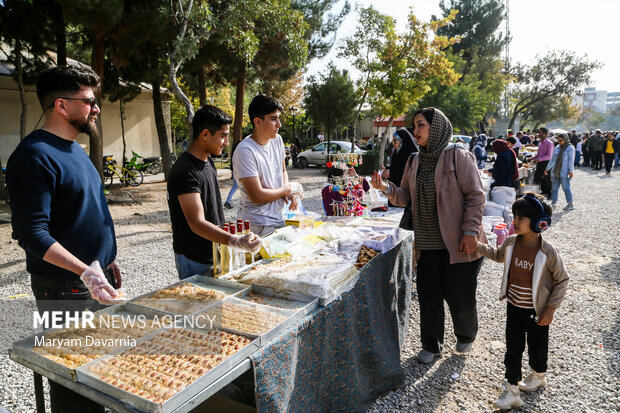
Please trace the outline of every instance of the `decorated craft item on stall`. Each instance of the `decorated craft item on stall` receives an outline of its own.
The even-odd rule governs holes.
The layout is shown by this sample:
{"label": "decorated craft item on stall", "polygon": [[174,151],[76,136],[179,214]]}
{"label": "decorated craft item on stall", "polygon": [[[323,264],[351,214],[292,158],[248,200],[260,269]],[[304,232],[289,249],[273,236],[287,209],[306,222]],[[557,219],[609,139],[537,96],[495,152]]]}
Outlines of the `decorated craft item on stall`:
{"label": "decorated craft item on stall", "polygon": [[363,159],[361,155],[357,153],[337,153],[333,154],[330,154],[326,166],[331,169],[332,167],[340,169],[345,170],[352,167],[356,167],[363,164]]}
{"label": "decorated craft item on stall", "polygon": [[340,194],[343,197],[339,200],[338,198],[331,202],[334,216],[361,216],[364,214],[365,206],[364,198],[365,194],[363,187],[363,181],[365,178],[358,176],[342,176],[330,178],[330,182],[329,191]]}

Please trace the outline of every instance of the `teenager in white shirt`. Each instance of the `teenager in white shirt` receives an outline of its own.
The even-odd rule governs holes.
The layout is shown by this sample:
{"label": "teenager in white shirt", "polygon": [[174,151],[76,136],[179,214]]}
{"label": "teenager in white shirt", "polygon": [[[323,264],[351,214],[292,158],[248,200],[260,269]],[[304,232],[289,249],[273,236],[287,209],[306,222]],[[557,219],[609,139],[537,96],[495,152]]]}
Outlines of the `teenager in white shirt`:
{"label": "teenager in white shirt", "polygon": [[239,143],[233,156],[234,172],[234,178],[238,182],[241,195],[241,201],[238,218],[250,221],[250,231],[262,236],[270,233],[277,228],[283,226],[282,209],[286,203],[291,203],[290,210],[296,209],[298,198],[303,197],[303,189],[299,183],[289,181],[284,161],[285,157],[285,148],[281,137],[278,132],[281,125],[279,117],[283,109],[280,103],[273,98],[258,94],[251,102],[249,108],[249,116],[253,126],[253,133]]}

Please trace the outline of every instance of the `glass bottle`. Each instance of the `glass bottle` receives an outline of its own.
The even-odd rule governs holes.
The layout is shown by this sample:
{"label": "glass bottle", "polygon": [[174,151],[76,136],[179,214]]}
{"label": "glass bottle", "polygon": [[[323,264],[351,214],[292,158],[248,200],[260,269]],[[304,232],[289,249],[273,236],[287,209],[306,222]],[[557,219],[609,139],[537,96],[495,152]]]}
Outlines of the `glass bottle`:
{"label": "glass bottle", "polygon": [[[221,274],[221,266],[220,261],[221,263],[220,250],[220,244],[214,241],[212,243],[212,250],[213,266],[214,276],[218,278]],[[219,228],[223,228],[220,225]]]}
{"label": "glass bottle", "polygon": [[[219,244],[220,258],[220,275],[227,274],[230,270],[230,260],[229,247],[224,244]],[[230,234],[230,229],[228,224],[224,224],[222,229],[226,232]]]}
{"label": "glass bottle", "polygon": [[[246,252],[245,255],[245,265],[252,264],[255,262],[255,258],[254,254],[250,252]],[[246,219],[243,223],[244,229],[243,233],[246,234],[250,232],[250,222]]]}
{"label": "glass bottle", "polygon": [[[246,255],[243,251],[239,251],[236,253],[236,257],[238,262],[238,266],[239,268],[244,266],[247,264],[246,259]],[[236,230],[238,235],[243,235],[245,234],[243,221],[242,219],[238,219],[236,225]]]}

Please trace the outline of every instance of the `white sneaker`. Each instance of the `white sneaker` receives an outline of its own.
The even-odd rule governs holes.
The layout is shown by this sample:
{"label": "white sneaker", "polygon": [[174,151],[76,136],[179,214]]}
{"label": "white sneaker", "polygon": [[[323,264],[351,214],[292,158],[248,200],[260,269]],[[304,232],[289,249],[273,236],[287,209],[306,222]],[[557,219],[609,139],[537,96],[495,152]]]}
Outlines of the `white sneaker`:
{"label": "white sneaker", "polygon": [[545,373],[538,373],[532,370],[532,372],[523,380],[518,383],[519,389],[528,392],[532,392],[538,390],[538,389],[547,385],[547,382]]}
{"label": "white sneaker", "polygon": [[493,402],[493,407],[500,410],[509,409],[516,407],[520,407],[524,404],[520,396],[519,388],[515,385],[512,385],[506,381],[503,386],[505,390],[502,393],[498,399]]}

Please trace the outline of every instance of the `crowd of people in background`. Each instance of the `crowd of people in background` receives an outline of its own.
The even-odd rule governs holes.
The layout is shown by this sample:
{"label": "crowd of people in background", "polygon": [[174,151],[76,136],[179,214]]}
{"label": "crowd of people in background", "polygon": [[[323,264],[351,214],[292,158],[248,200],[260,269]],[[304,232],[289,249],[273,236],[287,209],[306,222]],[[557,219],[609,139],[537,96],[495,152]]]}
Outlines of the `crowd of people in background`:
{"label": "crowd of people in background", "polygon": [[[564,209],[568,211],[574,209],[573,198],[570,184],[575,168],[590,168],[596,172],[605,168],[605,174],[609,176],[614,168],[620,168],[620,135],[618,131],[604,131],[597,129],[593,132],[578,133],[574,128],[570,133],[555,133],[542,127],[534,131],[519,131],[514,135],[510,130],[507,136],[500,135],[495,138],[489,137],[484,129],[478,136],[473,136],[469,144],[469,151],[473,153],[478,169],[487,172],[494,180],[492,187],[497,186],[513,187],[518,191],[520,186],[519,173],[520,151],[522,162],[536,164],[533,180],[539,186],[541,194],[551,201],[553,208],[558,201],[559,188],[563,188],[567,204]],[[522,148],[535,148],[535,155],[527,156]],[[488,160],[493,159],[493,166],[487,170]],[[465,143],[461,138],[458,142]]]}
{"label": "crowd of people in background", "polygon": [[[605,173],[609,175],[614,168],[620,168],[620,132],[616,131],[604,131],[597,129],[593,132],[587,132],[579,133],[574,129],[567,135],[568,143],[575,149],[574,167],[589,167],[593,170],[602,170],[605,166]],[[513,149],[518,156],[518,151],[514,148],[520,148],[524,146],[537,146],[545,140],[546,135],[555,148],[558,144],[558,135],[553,134],[553,132],[545,133],[541,133],[546,128],[542,128],[533,132],[518,132],[515,137],[516,143]],[[489,150],[493,140],[486,144],[486,149]],[[509,135],[507,141],[511,140]],[[501,134],[499,138],[504,138]]]}

